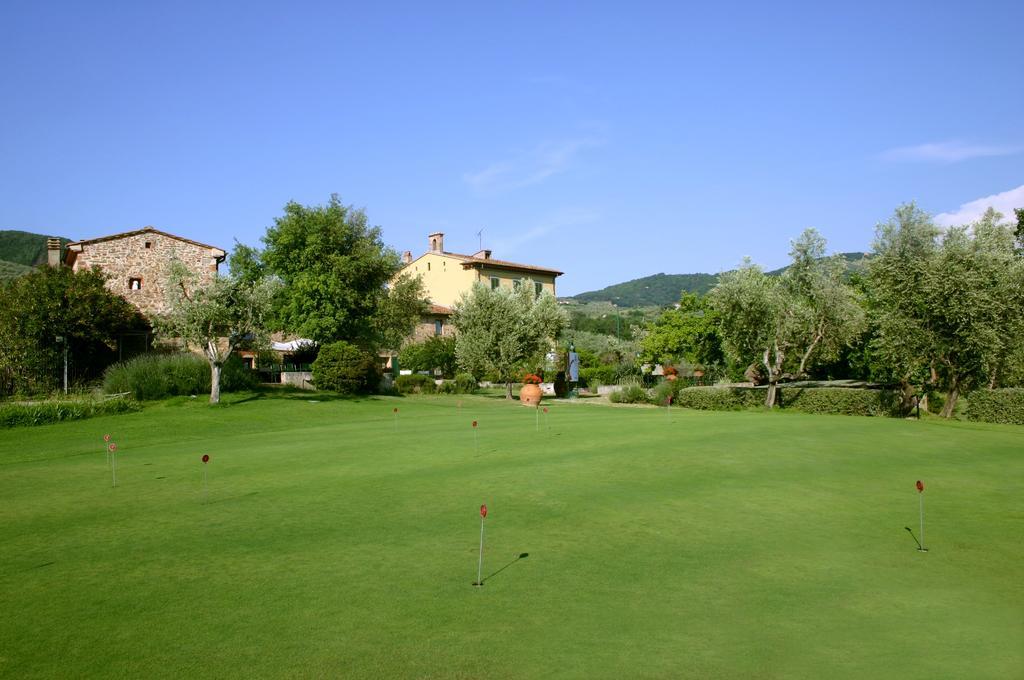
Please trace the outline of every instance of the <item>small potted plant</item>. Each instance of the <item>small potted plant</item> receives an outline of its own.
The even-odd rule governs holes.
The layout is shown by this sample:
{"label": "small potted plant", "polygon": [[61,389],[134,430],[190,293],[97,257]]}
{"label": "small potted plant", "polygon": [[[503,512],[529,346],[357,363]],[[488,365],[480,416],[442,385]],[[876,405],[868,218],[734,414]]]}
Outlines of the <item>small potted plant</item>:
{"label": "small potted plant", "polygon": [[527,373],[522,377],[523,386],[520,391],[520,400],[523,405],[532,406],[536,407],[540,403],[542,395],[542,391],[540,387],[542,380],[540,376],[531,373]]}

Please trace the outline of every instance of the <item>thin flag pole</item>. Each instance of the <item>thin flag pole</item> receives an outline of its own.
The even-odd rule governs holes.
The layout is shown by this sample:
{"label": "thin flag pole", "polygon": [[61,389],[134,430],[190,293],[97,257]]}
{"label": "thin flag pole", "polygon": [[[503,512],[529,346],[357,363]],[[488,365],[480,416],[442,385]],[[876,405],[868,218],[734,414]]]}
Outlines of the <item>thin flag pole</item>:
{"label": "thin flag pole", "polygon": [[920,503],[919,505],[920,523],[921,543],[923,549],[926,545],[925,540],[924,527],[923,504],[923,492],[919,494],[919,498]]}
{"label": "thin flag pole", "polygon": [[478,569],[477,585],[482,585],[482,559],[483,555],[484,533],[484,525],[485,519],[481,516],[480,544],[479,548]]}

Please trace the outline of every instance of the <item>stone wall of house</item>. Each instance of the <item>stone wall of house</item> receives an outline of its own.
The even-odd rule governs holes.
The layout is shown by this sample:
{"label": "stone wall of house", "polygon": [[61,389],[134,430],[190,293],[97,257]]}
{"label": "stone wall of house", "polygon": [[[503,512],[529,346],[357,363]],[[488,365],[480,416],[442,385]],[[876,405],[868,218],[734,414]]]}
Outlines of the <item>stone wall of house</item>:
{"label": "stone wall of house", "polygon": [[75,270],[98,266],[108,275],[107,288],[125,298],[148,316],[160,314],[167,311],[166,294],[170,264],[175,259],[179,260],[190,270],[198,275],[203,283],[211,281],[217,274],[217,256],[221,251],[203,247],[160,234],[143,232],[109,240],[83,244],[74,264]]}
{"label": "stone wall of house", "polygon": [[442,326],[442,335],[446,337],[453,337],[455,334],[455,327],[450,322],[450,318],[446,315],[441,315],[425,314],[421,318],[418,324],[415,326],[412,338],[414,342],[422,342],[436,335],[436,322],[441,320]]}

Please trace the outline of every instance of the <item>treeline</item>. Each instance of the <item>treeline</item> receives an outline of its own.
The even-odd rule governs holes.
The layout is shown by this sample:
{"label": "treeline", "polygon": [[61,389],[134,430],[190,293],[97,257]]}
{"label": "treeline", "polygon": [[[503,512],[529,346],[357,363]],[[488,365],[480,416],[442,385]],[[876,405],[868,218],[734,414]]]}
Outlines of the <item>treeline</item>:
{"label": "treeline", "polygon": [[848,276],[843,256],[826,257],[826,242],[815,230],[806,230],[792,245],[790,266],[778,276],[770,276],[748,260],[738,269],[721,275],[719,283],[705,296],[683,294],[679,308],[666,312],[639,333],[642,361],[683,362],[699,366],[709,373],[768,385],[765,405],[774,406],[779,382],[810,378],[855,378],[898,387],[908,408],[915,394],[937,391],[944,393],[942,416],[951,416],[961,393],[980,388],[1018,387],[1024,385],[1024,344],[1020,340],[1024,327],[1024,210],[1016,210],[1016,228],[1004,222],[1002,215],[990,209],[977,223],[943,230],[913,204],[901,205],[887,222],[878,225],[866,269]]}

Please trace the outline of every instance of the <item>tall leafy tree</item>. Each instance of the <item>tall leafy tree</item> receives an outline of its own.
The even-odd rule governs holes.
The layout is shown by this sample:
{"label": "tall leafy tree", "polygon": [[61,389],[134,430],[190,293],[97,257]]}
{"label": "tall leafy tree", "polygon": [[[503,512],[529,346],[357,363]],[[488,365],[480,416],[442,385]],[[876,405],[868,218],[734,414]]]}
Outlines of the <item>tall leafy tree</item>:
{"label": "tall leafy tree", "polygon": [[512,384],[527,370],[536,366],[566,323],[566,319],[553,296],[545,291],[536,297],[532,281],[528,280],[516,290],[505,288],[493,289],[478,283],[456,303],[452,319],[457,330],[456,357],[460,367],[478,377],[489,374],[506,384],[506,397],[512,399]]}
{"label": "tall leafy tree", "polygon": [[667,310],[648,325],[641,341],[641,359],[646,362],[661,363],[682,359],[691,364],[710,365],[721,363],[724,359],[718,327],[719,319],[708,298],[683,291],[677,308]]}
{"label": "tall leafy tree", "polygon": [[842,280],[845,265],[842,258],[825,256],[826,241],[814,230],[810,228],[792,243],[792,264],[781,276],[769,276],[748,261],[738,270],[723,274],[711,295],[711,307],[717,312],[724,346],[734,360],[746,362],[758,361],[764,369],[768,380],[766,407],[775,406],[778,382],[786,376],[805,377],[815,362],[833,359],[864,327],[864,313],[855,291]]}
{"label": "tall leafy tree", "polygon": [[211,373],[210,403],[219,403],[221,374],[224,364],[237,347],[244,345],[258,348],[265,345],[268,339],[268,321],[275,293],[279,287],[279,282],[266,278],[251,280],[237,276],[218,277],[203,286],[197,276],[179,262],[172,262],[167,290],[170,312],[157,320],[157,327],[163,337],[183,341],[186,346],[201,350],[209,362]]}
{"label": "tall leafy tree", "polygon": [[249,282],[270,276],[283,283],[276,296],[272,317],[273,327],[310,339],[319,344],[343,340],[371,349],[397,349],[412,332],[426,305],[420,280],[415,277],[403,277],[391,282],[401,267],[397,253],[383,244],[379,227],[370,227],[365,212],[342,204],[335,193],[326,205],[306,206],[291,201],[263,237],[263,251],[237,243],[231,262],[231,274]]}
{"label": "tall leafy tree", "polygon": [[865,313],[855,289],[845,283],[846,261],[840,256],[826,256],[826,240],[815,229],[807,229],[793,242],[790,254],[792,262],[782,276],[782,284],[788,296],[787,313],[793,316],[791,329],[794,334],[794,343],[799,349],[799,362],[795,370],[797,376],[804,378],[815,363],[835,359],[846,345],[864,329]]}
{"label": "tall leafy tree", "polygon": [[114,350],[121,334],[148,328],[148,322],[131,304],[105,287],[107,276],[98,268],[76,271],[66,267],[41,267],[0,287],[0,371],[5,389],[29,392],[46,391],[55,388],[61,381],[60,365],[66,341],[72,367],[71,378],[81,380],[96,377],[116,356]]}
{"label": "tall leafy tree", "polygon": [[712,307],[718,314],[720,331],[726,353],[736,362],[758,362],[765,369],[768,381],[768,388],[765,405],[771,407],[775,405],[778,383],[783,376],[784,363],[794,344],[794,316],[788,313],[789,301],[779,278],[767,276],[758,266],[746,259],[739,269],[722,274],[718,284],[710,293]]}

